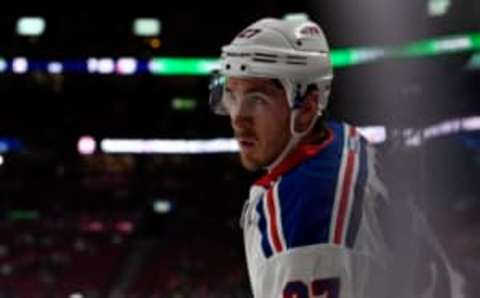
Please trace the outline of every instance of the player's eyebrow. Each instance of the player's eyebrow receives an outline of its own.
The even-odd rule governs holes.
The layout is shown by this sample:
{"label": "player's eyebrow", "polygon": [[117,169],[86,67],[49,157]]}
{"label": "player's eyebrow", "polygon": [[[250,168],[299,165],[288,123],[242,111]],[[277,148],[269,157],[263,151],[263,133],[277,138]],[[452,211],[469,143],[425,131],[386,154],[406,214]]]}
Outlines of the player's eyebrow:
{"label": "player's eyebrow", "polygon": [[250,93],[253,92],[259,92],[266,93],[271,89],[267,86],[262,84],[263,85],[258,86],[254,86],[250,88],[249,88],[245,91]]}
{"label": "player's eyebrow", "polygon": [[[242,91],[244,93],[268,93],[269,91],[270,90],[268,86],[262,85],[255,85],[257,86],[253,86],[249,87]],[[234,93],[230,87],[226,86],[225,90],[230,93]]]}

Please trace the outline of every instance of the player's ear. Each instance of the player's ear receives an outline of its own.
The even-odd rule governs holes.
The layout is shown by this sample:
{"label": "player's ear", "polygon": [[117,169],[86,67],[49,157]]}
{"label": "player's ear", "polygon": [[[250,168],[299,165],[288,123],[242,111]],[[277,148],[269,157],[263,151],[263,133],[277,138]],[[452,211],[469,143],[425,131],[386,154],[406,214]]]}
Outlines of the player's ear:
{"label": "player's ear", "polygon": [[296,131],[301,132],[305,131],[310,125],[317,113],[318,103],[318,99],[319,93],[317,89],[308,91],[305,97],[304,101],[302,105],[299,109],[298,115],[296,121]]}

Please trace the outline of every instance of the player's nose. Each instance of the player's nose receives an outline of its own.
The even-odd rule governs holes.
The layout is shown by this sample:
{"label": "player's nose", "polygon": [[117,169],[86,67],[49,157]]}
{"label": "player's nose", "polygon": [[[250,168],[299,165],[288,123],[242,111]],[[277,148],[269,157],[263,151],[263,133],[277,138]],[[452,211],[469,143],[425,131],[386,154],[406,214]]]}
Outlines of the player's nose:
{"label": "player's nose", "polygon": [[236,130],[241,130],[245,129],[250,128],[253,126],[253,116],[247,113],[243,113],[239,112],[240,113],[235,113],[231,115],[231,126]]}
{"label": "player's nose", "polygon": [[253,123],[253,117],[251,108],[248,103],[248,102],[241,100],[236,103],[231,112],[231,123],[232,127],[241,129],[250,127]]}

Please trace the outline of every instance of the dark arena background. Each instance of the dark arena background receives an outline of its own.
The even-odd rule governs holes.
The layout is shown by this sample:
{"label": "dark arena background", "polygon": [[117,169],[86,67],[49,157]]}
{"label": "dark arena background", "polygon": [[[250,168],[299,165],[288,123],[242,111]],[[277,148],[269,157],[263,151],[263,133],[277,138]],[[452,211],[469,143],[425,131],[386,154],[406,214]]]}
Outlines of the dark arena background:
{"label": "dark arena background", "polygon": [[158,16],[150,13],[127,16],[84,14],[51,17],[33,14],[0,17],[0,298],[175,297],[251,297],[247,276],[239,218],[250,185],[259,174],[246,172],[239,163],[228,120],[211,114],[208,104],[209,73],[217,66],[221,46],[228,43],[240,30],[261,17],[309,18],[322,25],[330,44],[335,74],[328,117],[358,125],[365,136],[376,145],[383,164],[384,178],[392,200],[412,199],[423,207],[461,282],[459,298],[479,297],[480,274],[480,0],[373,0],[283,1],[263,0],[223,5],[227,13],[202,7],[158,10]]}

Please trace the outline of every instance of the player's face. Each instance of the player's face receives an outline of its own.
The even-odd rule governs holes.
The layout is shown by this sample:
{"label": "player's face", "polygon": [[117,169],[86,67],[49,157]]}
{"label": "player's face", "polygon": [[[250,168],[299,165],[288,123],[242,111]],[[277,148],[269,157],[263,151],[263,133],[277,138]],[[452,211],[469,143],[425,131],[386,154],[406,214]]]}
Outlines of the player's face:
{"label": "player's face", "polygon": [[290,138],[289,120],[290,114],[288,103],[284,89],[274,84],[271,79],[249,78],[229,78],[226,83],[224,102],[229,111],[232,126],[236,138],[239,144],[241,160],[244,167],[250,170],[255,170],[269,165],[275,160],[285,147]]}

